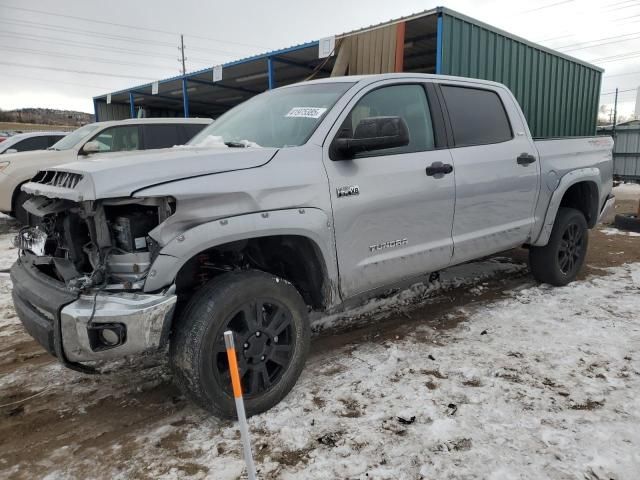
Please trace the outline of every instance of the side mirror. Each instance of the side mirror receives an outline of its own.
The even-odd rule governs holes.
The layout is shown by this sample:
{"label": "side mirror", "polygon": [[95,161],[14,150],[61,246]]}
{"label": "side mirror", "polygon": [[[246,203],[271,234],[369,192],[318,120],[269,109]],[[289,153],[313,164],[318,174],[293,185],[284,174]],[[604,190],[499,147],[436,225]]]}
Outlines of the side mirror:
{"label": "side mirror", "polygon": [[18,153],[18,150],[13,148],[10,148],[4,151],[5,154]]}
{"label": "side mirror", "polygon": [[87,155],[93,153],[97,153],[101,151],[100,144],[100,142],[96,141],[88,141],[83,147],[80,153],[84,155]]}
{"label": "side mirror", "polygon": [[382,116],[380,117],[371,117],[362,119],[356,127],[352,138],[336,138],[334,141],[334,149],[344,158],[351,158],[357,153],[368,151],[372,151],[405,146],[409,144],[410,140],[408,127],[403,118],[395,116]]}

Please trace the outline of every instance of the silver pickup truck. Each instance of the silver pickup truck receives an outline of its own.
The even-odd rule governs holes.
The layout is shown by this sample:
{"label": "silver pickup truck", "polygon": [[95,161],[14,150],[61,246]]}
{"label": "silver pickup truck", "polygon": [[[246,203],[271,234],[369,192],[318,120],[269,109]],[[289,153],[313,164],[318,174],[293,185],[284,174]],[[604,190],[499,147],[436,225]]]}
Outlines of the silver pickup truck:
{"label": "silver pickup truck", "polygon": [[22,190],[33,196],[23,205],[39,225],[22,230],[15,241],[21,252],[11,271],[15,307],[27,331],[69,368],[88,371],[93,363],[167,347],[176,381],[191,399],[218,416],[235,415],[223,331],[234,330],[247,412],[254,415],[281,401],[301,374],[310,344],[309,313],[332,311],[392,288],[422,279],[431,272],[516,247],[529,248],[532,275],[541,282],[562,286],[575,278],[584,261],[589,232],[612,206],[612,139],[604,137],[532,140],[524,115],[510,91],[501,83],[413,73],[322,79],[279,88],[257,96],[226,113],[185,146],[129,157],[80,161],[42,171]]}

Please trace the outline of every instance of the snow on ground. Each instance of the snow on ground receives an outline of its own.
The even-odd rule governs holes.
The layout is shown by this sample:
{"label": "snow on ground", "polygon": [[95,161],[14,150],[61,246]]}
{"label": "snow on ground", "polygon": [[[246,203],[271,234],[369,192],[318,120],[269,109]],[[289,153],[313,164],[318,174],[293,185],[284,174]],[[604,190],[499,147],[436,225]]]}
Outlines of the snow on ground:
{"label": "snow on ground", "polygon": [[601,228],[600,231],[606,235],[620,235],[634,237],[640,237],[640,233],[636,232],[621,230],[611,227],[609,228]]}
{"label": "snow on ground", "polygon": [[[445,310],[443,323],[413,321],[398,335],[385,335],[314,353],[293,392],[272,410],[249,420],[260,479],[521,479],[538,479],[637,480],[640,466],[640,262],[612,268],[560,289],[523,282],[519,288],[502,292],[502,299],[467,304]],[[54,450],[34,450],[33,463],[48,470],[47,479],[104,478],[184,478],[226,480],[244,478],[240,443],[235,423],[219,421],[193,406],[170,410],[160,403],[159,411],[138,429],[127,432],[96,433],[87,446],[58,432],[62,446]],[[43,392],[52,403],[48,415],[66,418],[78,428],[88,421],[92,407],[105,400],[131,404],[170,378],[165,365],[152,358],[137,360],[136,369],[117,371],[108,376],[84,377],[50,362],[35,368],[25,364],[0,377],[0,389],[27,387],[31,395]],[[501,274],[518,272],[525,267],[506,258],[495,258],[448,269],[438,281],[414,286],[370,302],[355,311],[315,321],[316,330],[341,326],[358,316],[374,320],[417,305],[428,312],[431,298],[448,289],[467,284],[473,296],[482,294],[485,279]],[[24,340],[24,334],[11,305],[10,284],[0,276],[0,340],[6,347]],[[0,235],[0,270],[10,266],[14,256],[9,235]],[[30,464],[0,464],[0,474],[29,479]],[[26,402],[26,414],[43,414],[44,405],[32,410]],[[8,348],[5,355],[23,355]],[[44,429],[42,440],[53,437]],[[0,356],[0,366],[10,359]]]}
{"label": "snow on ground", "polygon": [[613,193],[617,199],[622,200],[629,200],[640,199],[640,184],[632,183],[628,183],[624,184],[621,184],[613,189]]}
{"label": "snow on ground", "polygon": [[[591,277],[563,288],[533,287],[510,290],[504,300],[461,308],[449,314],[464,319],[457,327],[444,331],[422,326],[402,338],[360,343],[313,356],[293,392],[273,410],[249,419],[260,479],[502,479],[527,478],[636,480],[640,471],[640,394],[640,263],[608,269],[605,275]],[[129,478],[142,464],[148,477],[171,479],[187,476],[180,466],[184,457],[206,468],[194,471],[193,478],[236,479],[242,475],[243,465],[236,426],[195,411],[152,425],[127,448],[132,455],[126,467],[112,472],[112,478]],[[186,434],[174,456],[161,455],[153,445],[181,432]],[[51,472],[52,478],[65,478],[66,469]]]}

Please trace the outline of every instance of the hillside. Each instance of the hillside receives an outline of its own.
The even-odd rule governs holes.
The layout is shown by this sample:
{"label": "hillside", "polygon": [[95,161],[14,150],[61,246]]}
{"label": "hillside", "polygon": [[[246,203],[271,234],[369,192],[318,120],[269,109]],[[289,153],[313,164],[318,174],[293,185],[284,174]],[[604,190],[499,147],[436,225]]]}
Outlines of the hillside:
{"label": "hillside", "polygon": [[7,122],[49,125],[74,126],[78,127],[94,121],[94,115],[87,113],[75,111],[61,110],[41,108],[26,108],[6,111],[0,111],[0,122]]}

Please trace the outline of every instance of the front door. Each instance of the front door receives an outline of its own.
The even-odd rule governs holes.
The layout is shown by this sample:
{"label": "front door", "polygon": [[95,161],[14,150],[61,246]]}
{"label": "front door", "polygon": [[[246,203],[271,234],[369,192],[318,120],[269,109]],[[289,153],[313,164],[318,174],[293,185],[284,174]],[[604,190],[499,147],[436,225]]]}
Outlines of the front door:
{"label": "front door", "polygon": [[[450,154],[446,148],[439,149],[434,134],[434,118],[438,121],[442,118],[432,114],[424,84],[406,82],[389,84],[362,92],[354,98],[328,137],[324,151],[324,161],[330,184],[341,291],[346,298],[398,281],[430,272],[448,266],[452,255],[452,242],[451,233],[454,210],[455,187],[453,174],[427,172],[427,168],[434,164],[452,165]],[[398,116],[404,119],[409,129],[410,143],[403,147],[361,153],[349,160],[331,160],[330,145],[335,136],[350,136],[361,119],[377,116]]]}

